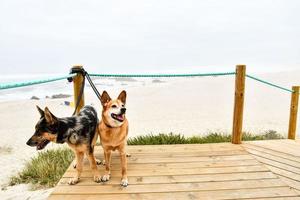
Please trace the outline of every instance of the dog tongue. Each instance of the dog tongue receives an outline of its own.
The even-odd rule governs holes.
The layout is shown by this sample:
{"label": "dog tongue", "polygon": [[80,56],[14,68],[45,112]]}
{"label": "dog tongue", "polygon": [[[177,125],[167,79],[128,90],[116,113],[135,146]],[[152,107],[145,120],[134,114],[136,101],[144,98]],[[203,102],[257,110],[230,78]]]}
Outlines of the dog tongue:
{"label": "dog tongue", "polygon": [[117,115],[117,117],[119,120],[123,120],[123,115]]}

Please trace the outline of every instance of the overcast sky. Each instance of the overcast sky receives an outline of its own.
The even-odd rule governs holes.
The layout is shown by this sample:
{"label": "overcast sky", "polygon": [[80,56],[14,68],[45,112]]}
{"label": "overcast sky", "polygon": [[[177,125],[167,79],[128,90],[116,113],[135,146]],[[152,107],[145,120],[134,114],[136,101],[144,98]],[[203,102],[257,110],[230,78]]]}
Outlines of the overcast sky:
{"label": "overcast sky", "polygon": [[235,65],[240,63],[248,65],[248,71],[272,71],[300,69],[300,0],[171,0],[73,0],[0,0],[0,57],[2,74],[25,73],[66,73],[73,64],[82,64],[91,72],[116,72],[120,73],[133,72],[171,72],[233,71]]}

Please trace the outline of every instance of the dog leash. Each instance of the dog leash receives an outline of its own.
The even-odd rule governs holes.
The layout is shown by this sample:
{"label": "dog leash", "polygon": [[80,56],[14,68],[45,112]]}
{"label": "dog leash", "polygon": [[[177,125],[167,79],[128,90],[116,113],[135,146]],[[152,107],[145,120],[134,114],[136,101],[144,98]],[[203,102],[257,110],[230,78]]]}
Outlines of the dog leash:
{"label": "dog leash", "polygon": [[87,79],[93,90],[96,95],[100,101],[101,103],[101,95],[94,84],[89,75],[87,71],[86,74],[85,73]]}

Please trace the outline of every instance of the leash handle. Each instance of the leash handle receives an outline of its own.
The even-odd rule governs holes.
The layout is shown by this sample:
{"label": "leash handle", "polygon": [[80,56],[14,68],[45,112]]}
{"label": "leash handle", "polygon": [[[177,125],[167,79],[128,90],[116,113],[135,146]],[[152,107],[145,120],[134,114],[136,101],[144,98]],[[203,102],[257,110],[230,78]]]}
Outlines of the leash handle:
{"label": "leash handle", "polygon": [[[79,95],[78,95],[75,107],[75,109],[72,115],[73,117],[76,113],[76,109],[77,110],[81,99],[84,92],[85,83],[85,79],[87,79],[93,90],[97,97],[100,101],[101,103],[101,95],[97,89],[95,85],[91,79],[87,71],[84,70],[84,68],[72,68],[70,72],[70,74],[78,73],[82,74],[83,78],[82,84],[80,90]],[[73,78],[71,77],[67,79],[69,80],[67,81],[72,82],[73,80]]]}

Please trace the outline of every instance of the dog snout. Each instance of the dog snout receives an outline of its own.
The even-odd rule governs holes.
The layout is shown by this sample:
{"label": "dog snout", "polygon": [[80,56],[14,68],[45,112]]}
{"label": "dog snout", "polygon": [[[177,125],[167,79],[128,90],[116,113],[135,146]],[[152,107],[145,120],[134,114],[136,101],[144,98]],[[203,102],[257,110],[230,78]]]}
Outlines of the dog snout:
{"label": "dog snout", "polygon": [[126,110],[126,108],[121,108],[121,113],[124,114],[125,114]]}
{"label": "dog snout", "polygon": [[32,140],[31,137],[26,143],[27,145],[32,146],[36,146],[37,144],[37,142]]}

